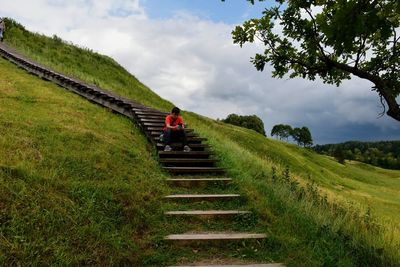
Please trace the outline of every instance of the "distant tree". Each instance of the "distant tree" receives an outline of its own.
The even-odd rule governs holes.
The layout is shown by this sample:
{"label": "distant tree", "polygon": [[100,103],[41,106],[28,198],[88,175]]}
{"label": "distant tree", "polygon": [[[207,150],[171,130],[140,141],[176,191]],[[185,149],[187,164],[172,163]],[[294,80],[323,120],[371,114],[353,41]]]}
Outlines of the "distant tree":
{"label": "distant tree", "polygon": [[336,158],[340,162],[345,159],[354,160],[385,168],[394,169],[400,169],[400,141],[391,141],[369,142],[350,141],[343,143],[337,144],[315,145],[314,150],[319,153],[330,155]]}
{"label": "distant tree", "polygon": [[255,115],[247,115],[243,116],[235,114],[229,114],[226,119],[220,120],[223,122],[231,124],[245,128],[254,130],[255,131],[262,134],[262,135],[266,136],[266,135],[263,122],[260,118]]}
{"label": "distant tree", "polygon": [[335,148],[333,154],[334,158],[341,164],[345,164],[345,154],[343,148],[344,147],[339,146]]}
{"label": "distant tree", "polygon": [[345,150],[344,152],[345,158],[350,160],[354,160],[354,155],[352,151],[353,150]]}
{"label": "distant tree", "polygon": [[[259,42],[266,47],[261,53],[256,54],[252,61],[257,70],[263,71],[266,64],[271,64],[274,69],[271,75],[281,78],[288,74],[290,78],[300,77],[315,80],[318,76],[326,83],[339,85],[344,80],[351,79],[353,75],[369,81],[373,84],[372,89],[377,92],[386,114],[396,120],[400,122],[400,107],[399,103],[400,83],[400,0],[325,0],[313,1],[275,0],[276,5],[266,9],[261,19],[252,19],[235,28],[232,33],[234,42],[241,46],[248,42]],[[255,0],[247,0],[254,4]]]}
{"label": "distant tree", "polygon": [[304,127],[300,128],[294,128],[291,134],[293,139],[297,142],[298,145],[301,145],[305,147],[309,147],[312,146],[313,142],[312,138],[311,133],[307,127]]}
{"label": "distant tree", "polygon": [[242,126],[246,128],[255,130],[256,132],[260,133],[265,136],[267,136],[266,135],[263,122],[260,118],[255,115],[250,115],[252,116],[243,116]]}
{"label": "distant tree", "polygon": [[290,137],[293,130],[291,126],[289,125],[281,124],[280,124],[273,126],[273,127],[271,131],[271,136],[277,136],[280,140],[284,139],[288,139],[289,135]]}
{"label": "distant tree", "polygon": [[221,121],[227,123],[238,126],[241,126],[241,119],[239,115],[235,114],[229,114],[226,119],[222,119]]}
{"label": "distant tree", "polygon": [[301,129],[296,127],[297,128],[293,128],[291,135],[294,141],[297,142],[298,145],[302,144],[300,143]]}

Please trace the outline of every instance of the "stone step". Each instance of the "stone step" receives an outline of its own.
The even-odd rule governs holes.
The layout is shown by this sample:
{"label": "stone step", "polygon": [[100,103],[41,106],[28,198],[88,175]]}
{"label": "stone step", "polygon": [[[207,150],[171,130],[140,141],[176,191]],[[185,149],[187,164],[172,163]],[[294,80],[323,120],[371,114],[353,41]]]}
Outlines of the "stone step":
{"label": "stone step", "polygon": [[163,197],[170,200],[181,200],[200,201],[210,201],[229,200],[241,198],[239,194],[177,194],[173,195],[170,195]]}
{"label": "stone step", "polygon": [[225,170],[223,168],[213,167],[198,167],[194,166],[186,167],[188,166],[182,167],[171,167],[167,166],[169,167],[162,167],[162,169],[175,174],[205,174],[203,173],[212,174],[221,174],[225,173]]}
{"label": "stone step", "polygon": [[233,181],[232,180],[231,178],[180,178],[175,178],[173,179],[167,179],[168,184],[175,186],[185,187],[202,186],[212,185],[219,184],[227,184]]}
{"label": "stone step", "polygon": [[253,233],[187,233],[185,234],[175,234],[169,235],[165,237],[165,240],[178,241],[232,241],[253,240],[257,240],[264,239],[267,237],[265,234]]}
{"label": "stone step", "polygon": [[188,211],[171,211],[165,212],[165,215],[172,216],[192,216],[204,218],[208,218],[219,217],[217,218],[226,217],[230,217],[240,215],[248,214],[252,213],[250,211],[234,210],[190,210]]}

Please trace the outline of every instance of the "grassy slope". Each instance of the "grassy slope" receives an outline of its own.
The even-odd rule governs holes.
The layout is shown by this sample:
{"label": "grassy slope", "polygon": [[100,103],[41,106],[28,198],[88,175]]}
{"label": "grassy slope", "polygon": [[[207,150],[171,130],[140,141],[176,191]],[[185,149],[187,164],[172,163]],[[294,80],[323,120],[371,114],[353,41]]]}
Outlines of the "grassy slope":
{"label": "grassy slope", "polygon": [[161,98],[140,82],[117,63],[112,58],[95,53],[88,49],[84,48],[78,48],[72,45],[64,43],[58,37],[48,38],[44,36],[36,34],[31,34],[23,29],[22,26],[15,27],[9,23],[7,24],[11,26],[7,30],[6,43],[15,48],[23,52],[23,54],[34,60],[52,68],[57,71],[80,79],[87,82],[129,98],[134,99],[144,104],[153,106],[163,110],[170,110],[172,104]]}
{"label": "grassy slope", "polygon": [[[303,184],[312,180],[330,195],[341,200],[346,199],[371,206],[375,215],[382,215],[397,221],[399,212],[400,172],[385,170],[358,163],[353,163],[343,166],[330,159],[300,148],[262,137],[255,132],[219,123],[188,112],[186,117],[190,124],[203,135],[209,138],[222,160],[221,164],[230,169],[230,174],[235,178],[237,189],[247,195],[250,200],[248,205],[255,210],[260,219],[260,227],[270,234],[269,249],[274,252],[265,253],[264,258],[279,260],[295,266],[304,265],[341,265],[346,266],[363,263],[372,265],[382,263],[385,256],[388,265],[399,259],[398,251],[390,240],[389,231],[378,230],[372,233],[368,213],[360,216],[354,216],[352,207],[342,212],[338,212],[330,206],[322,205],[313,199],[308,192],[305,197],[299,197],[298,187],[284,182],[283,169],[288,165],[292,174]],[[172,105],[162,100],[125,71],[109,58],[64,44],[58,40],[28,33],[16,28],[9,27],[10,31],[6,38],[7,43],[28,56],[55,69],[89,82],[94,82],[117,93],[167,111]],[[130,128],[117,125],[120,136],[112,140],[130,148],[126,135],[130,132]],[[134,171],[138,177],[144,177],[143,172],[158,173],[153,167],[151,172],[144,168],[130,170],[128,162],[115,158],[109,161],[117,160],[126,171]],[[147,263],[157,262],[157,256],[164,260],[170,255],[176,255],[164,247],[161,254],[148,255]],[[133,196],[141,192],[158,192],[161,188],[150,183],[150,190],[130,189]],[[29,164],[27,159],[19,158],[14,162],[1,163],[8,168],[17,164]],[[130,200],[129,205],[141,206],[144,200],[124,194]],[[89,165],[97,161],[100,156],[88,151],[86,156],[90,159],[85,162]],[[74,164],[59,166],[60,172],[71,172],[74,168]],[[56,165],[48,163],[48,173],[57,172]],[[75,131],[77,126],[72,118],[69,130]],[[84,140],[77,140],[76,147],[88,143]],[[129,138],[139,138],[144,150],[145,144],[135,133]],[[98,131],[99,135],[105,130],[91,129],[89,133]],[[84,101],[68,97],[73,102],[78,101],[84,105]],[[145,152],[141,155],[155,164]],[[1,145],[7,148],[10,140]],[[55,146],[49,142],[47,150]],[[128,224],[134,232],[136,226]],[[157,182],[160,175],[153,175]],[[115,187],[120,187],[121,183],[115,183]],[[76,150],[87,151],[85,147]],[[87,179],[86,183],[90,184],[92,179]],[[70,249],[66,246],[65,250],[71,253]],[[89,174],[94,172],[87,167]],[[149,214],[144,212],[145,220]],[[276,175],[278,180],[271,180]],[[172,230],[177,225],[171,225]],[[394,240],[400,240],[397,235]],[[17,130],[12,135],[16,136]]]}
{"label": "grassy slope", "polygon": [[163,194],[163,176],[158,167],[147,146],[147,141],[130,121],[98,107],[56,86],[33,77],[4,60],[0,59],[0,209],[0,265],[12,266],[18,263],[33,265],[84,265],[95,263],[101,265],[116,264],[140,264],[143,246],[148,242],[146,234],[151,226],[157,221],[159,196]]}
{"label": "grassy slope", "polygon": [[238,144],[244,149],[252,151],[259,157],[268,157],[274,164],[278,164],[282,166],[290,166],[291,171],[303,181],[314,182],[326,189],[326,192],[332,196],[339,196],[343,200],[351,200],[371,206],[377,214],[400,221],[400,171],[388,170],[357,162],[349,162],[344,165],[338,163],[333,159],[329,157],[318,155],[312,151],[300,148],[297,146],[270,139],[266,139],[250,131],[245,131],[237,130],[233,127],[229,131],[226,125],[219,125],[216,134],[221,133],[225,136],[229,136],[234,142]]}

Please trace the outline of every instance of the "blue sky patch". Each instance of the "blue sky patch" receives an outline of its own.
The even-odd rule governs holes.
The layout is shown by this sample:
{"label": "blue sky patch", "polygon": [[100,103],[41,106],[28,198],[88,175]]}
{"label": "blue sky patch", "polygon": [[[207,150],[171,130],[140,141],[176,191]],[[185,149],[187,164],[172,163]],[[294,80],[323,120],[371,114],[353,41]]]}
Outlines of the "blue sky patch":
{"label": "blue sky patch", "polygon": [[[183,12],[189,13],[202,19],[211,20],[215,22],[221,22],[229,24],[238,24],[248,19],[261,17],[263,9],[271,5],[264,2],[257,2],[253,5],[245,0],[227,0],[223,2],[220,0],[165,0],[161,1],[157,0],[141,0],[140,4],[145,8],[145,11],[148,16],[153,19],[167,19],[173,17],[176,13]],[[268,3],[272,3],[274,1],[269,1]]]}

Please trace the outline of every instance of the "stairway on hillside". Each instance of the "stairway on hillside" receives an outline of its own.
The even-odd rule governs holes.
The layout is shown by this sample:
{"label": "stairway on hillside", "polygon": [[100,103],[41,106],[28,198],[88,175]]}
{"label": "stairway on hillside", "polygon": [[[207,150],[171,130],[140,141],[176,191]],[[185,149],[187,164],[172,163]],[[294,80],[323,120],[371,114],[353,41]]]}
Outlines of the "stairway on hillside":
{"label": "stairway on hillside", "polygon": [[[250,211],[235,208],[225,209],[225,207],[240,207],[243,200],[242,196],[233,192],[232,179],[225,177],[226,171],[218,166],[218,160],[208,144],[203,143],[208,140],[200,137],[193,129],[185,129],[188,136],[189,147],[193,148],[191,152],[183,152],[182,144],[176,143],[172,144],[173,152],[163,152],[164,144],[160,142],[159,137],[162,131],[167,113],[153,110],[147,111],[139,108],[134,110],[139,122],[156,147],[162,168],[174,175],[167,181],[175,193],[164,197],[166,201],[170,202],[170,209],[164,213],[171,220],[177,220],[190,229],[190,224],[193,224],[193,230],[188,232],[175,233],[165,236],[165,240],[173,246],[190,246],[196,249],[206,249],[211,246],[221,247],[246,242],[261,242],[268,237],[264,233],[242,232],[237,232],[230,229],[230,222],[240,220],[240,217],[252,216]],[[212,266],[276,266],[283,266],[279,264],[226,265],[215,265],[211,259]],[[210,259],[215,258],[216,255],[210,255]],[[203,262],[201,266],[206,266],[207,262]]]}
{"label": "stairway on hillside", "polygon": [[[193,246],[193,248],[207,248],[216,246],[215,254],[227,253],[219,251],[219,248],[230,248],[231,244],[240,244],[244,242],[263,242],[267,237],[264,233],[242,232],[235,231],[235,227],[229,228],[229,225],[233,222],[252,215],[251,211],[238,209],[244,200],[242,196],[233,192],[232,179],[225,177],[226,171],[217,165],[218,161],[209,145],[202,143],[207,140],[201,137],[192,129],[185,129],[188,135],[189,146],[193,148],[191,152],[182,152],[181,144],[172,144],[173,151],[167,152],[162,151],[164,146],[159,139],[167,113],[153,109],[99,88],[50,70],[17,54],[3,44],[0,44],[0,55],[31,73],[61,86],[84,97],[90,101],[133,119],[142,130],[150,142],[155,145],[162,168],[174,176],[166,181],[173,189],[175,193],[164,197],[165,201],[169,203],[171,210],[165,211],[165,216],[172,220],[176,219],[183,223],[182,228],[193,229],[188,232],[177,232],[171,233],[163,238],[172,246]],[[282,266],[278,264],[226,265],[216,264],[214,260],[210,262],[214,266],[262,266],[267,267]],[[208,263],[206,258],[200,265],[205,267]],[[219,255],[208,255],[208,258],[212,259]],[[224,223],[219,223],[222,219]]]}

